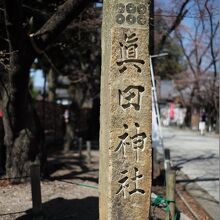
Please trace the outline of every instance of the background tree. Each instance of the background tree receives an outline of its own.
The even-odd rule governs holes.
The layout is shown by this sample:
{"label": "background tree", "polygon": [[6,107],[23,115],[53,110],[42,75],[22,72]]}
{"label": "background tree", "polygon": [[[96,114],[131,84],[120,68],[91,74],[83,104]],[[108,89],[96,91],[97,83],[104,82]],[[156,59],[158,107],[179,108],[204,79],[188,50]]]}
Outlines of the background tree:
{"label": "background tree", "polygon": [[176,30],[176,36],[180,43],[187,65],[187,69],[177,76],[178,89],[182,94],[184,93],[188,101],[187,105],[199,109],[204,108],[208,116],[208,126],[214,124],[218,125],[219,104],[218,91],[219,86],[217,77],[218,73],[216,62],[217,62],[219,55],[219,49],[217,39],[218,34],[219,22],[215,17],[216,12],[215,5],[215,1],[205,1],[201,0],[195,2],[194,12],[197,16],[193,20],[192,26],[181,25]]}
{"label": "background tree", "polygon": [[[39,61],[41,64],[39,68],[43,65],[44,71],[47,75],[49,91],[48,90],[49,100],[55,102],[55,90],[58,88],[63,89],[67,89],[72,103],[70,107],[71,112],[74,117],[74,123],[69,124],[68,127],[72,125],[76,128],[66,129],[66,131],[71,129],[71,133],[78,131],[77,135],[84,136],[84,138],[92,138],[88,136],[88,125],[98,121],[98,117],[92,119],[87,123],[81,123],[85,118],[85,114],[82,108],[83,108],[84,104],[99,97],[100,79],[100,67],[101,63],[100,53],[101,51],[100,44],[101,9],[95,5],[92,5],[81,13],[80,17],[70,24],[66,30],[60,36],[56,43],[51,46],[47,52],[47,56],[42,56]],[[66,136],[71,137],[77,136],[74,134]],[[73,143],[73,140],[67,140],[68,143]],[[99,127],[95,128],[98,132]],[[67,143],[68,147],[66,149],[71,148]],[[62,83],[63,79],[66,83]]]}
{"label": "background tree", "polygon": [[155,13],[156,14],[154,22],[155,28],[154,27],[155,45],[155,54],[159,54],[163,52],[167,52],[169,54],[168,55],[162,58],[154,60],[154,68],[156,75],[161,77],[161,79],[172,79],[173,76],[178,73],[183,71],[186,67],[186,62],[185,62],[182,50],[177,38],[171,34],[170,35],[166,37],[166,41],[164,43],[163,41],[163,51],[161,51],[161,46],[162,42],[161,42],[166,34],[168,34],[169,27],[167,23],[169,20],[164,19],[163,14],[164,13],[161,9],[157,9]]}
{"label": "background tree", "polygon": [[[8,70],[5,75],[1,90],[3,99],[3,117],[5,136],[5,144],[7,148],[7,164],[6,168],[8,177],[23,176],[29,174],[29,165],[31,161],[39,160],[43,161],[42,136],[43,136],[38,118],[32,104],[31,98],[28,87],[29,81],[29,71],[36,57],[42,56],[47,48],[66,27],[76,17],[81,13],[90,2],[89,0],[78,0],[56,1],[57,5],[53,7],[50,1],[46,1],[46,8],[54,14],[45,20],[48,14],[43,12],[43,2],[35,2],[30,6],[28,5],[29,1],[9,0],[1,2],[1,6],[4,10],[4,15],[5,26],[1,23],[1,28],[3,31],[3,36],[1,37],[5,42],[6,51],[9,55]],[[33,9],[35,3],[40,10]],[[1,10],[1,18],[3,16]],[[56,6],[61,3],[59,7]],[[39,13],[41,10],[43,13]]]}
{"label": "background tree", "polygon": [[[187,14],[189,10],[191,0],[187,0],[179,2],[170,0],[168,4],[164,4],[160,1],[156,0],[152,0],[150,9],[155,11],[151,12],[150,27],[150,41],[154,46],[150,45],[151,54],[159,54],[164,52],[168,52],[168,56],[158,59],[153,59],[153,63],[155,71],[155,74],[159,76],[163,79],[171,79],[172,76],[185,69],[185,64],[182,58],[182,52],[179,44],[177,40],[173,34],[174,30],[179,26],[184,18]],[[172,5],[172,7],[169,6]]]}

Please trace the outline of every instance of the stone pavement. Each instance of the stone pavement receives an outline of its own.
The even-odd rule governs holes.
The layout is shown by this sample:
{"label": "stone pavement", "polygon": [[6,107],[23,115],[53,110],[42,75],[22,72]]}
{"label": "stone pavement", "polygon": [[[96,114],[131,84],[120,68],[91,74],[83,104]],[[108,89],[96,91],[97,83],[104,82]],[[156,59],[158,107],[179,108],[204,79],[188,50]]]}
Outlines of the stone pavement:
{"label": "stone pavement", "polygon": [[199,133],[184,129],[180,129],[172,127],[164,127],[163,130],[164,144],[165,148],[170,148],[171,159],[174,167],[178,168],[190,178],[185,182],[188,190],[201,205],[203,205],[206,210],[210,215],[214,219],[219,219],[219,139],[217,135],[212,135],[206,134],[205,136],[201,136]]}

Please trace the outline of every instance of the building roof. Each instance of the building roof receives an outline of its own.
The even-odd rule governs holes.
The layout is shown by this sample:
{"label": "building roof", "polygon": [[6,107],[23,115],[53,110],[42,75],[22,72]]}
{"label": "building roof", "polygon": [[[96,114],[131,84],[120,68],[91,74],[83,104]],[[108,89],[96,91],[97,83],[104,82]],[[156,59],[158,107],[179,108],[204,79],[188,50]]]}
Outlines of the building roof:
{"label": "building roof", "polygon": [[174,82],[171,80],[161,80],[160,85],[160,99],[172,99],[177,96],[178,96],[178,92],[175,87]]}

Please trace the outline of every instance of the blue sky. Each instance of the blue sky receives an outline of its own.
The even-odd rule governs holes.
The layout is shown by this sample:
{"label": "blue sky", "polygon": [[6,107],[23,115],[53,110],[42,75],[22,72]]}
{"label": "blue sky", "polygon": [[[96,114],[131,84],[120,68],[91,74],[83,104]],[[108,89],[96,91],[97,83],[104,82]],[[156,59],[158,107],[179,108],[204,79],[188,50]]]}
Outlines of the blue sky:
{"label": "blue sky", "polygon": [[30,75],[32,79],[33,77],[33,81],[34,87],[40,88],[38,87],[43,87],[44,81],[43,73],[42,70],[35,70],[31,69]]}

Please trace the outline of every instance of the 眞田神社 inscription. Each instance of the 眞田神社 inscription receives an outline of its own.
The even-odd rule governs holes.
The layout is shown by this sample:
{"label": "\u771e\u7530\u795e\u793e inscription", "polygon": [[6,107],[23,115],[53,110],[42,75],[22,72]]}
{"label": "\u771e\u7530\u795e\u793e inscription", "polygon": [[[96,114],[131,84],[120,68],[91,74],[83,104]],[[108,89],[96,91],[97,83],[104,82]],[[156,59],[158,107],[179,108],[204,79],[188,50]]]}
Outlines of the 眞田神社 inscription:
{"label": "\u771e\u7530\u795e\u793e inscription", "polygon": [[129,64],[136,68],[137,73],[141,73],[141,65],[145,64],[144,60],[138,58],[138,37],[136,37],[136,33],[132,33],[128,35],[125,33],[124,37],[124,41],[120,42],[119,42],[121,54],[121,57],[117,64],[120,68],[119,67],[119,72],[122,73],[126,71],[127,69],[127,65],[129,65]]}
{"label": "\u771e\u7530\u795e\u793e inscription", "polygon": [[126,88],[127,89],[121,90],[119,88],[119,105],[124,109],[126,109],[130,107],[134,107],[135,110],[140,110],[141,106],[141,93],[144,92],[144,87],[140,86],[131,86],[131,85]]}
{"label": "\u771e\u7530\u795e\u793e inscription", "polygon": [[124,170],[121,172],[122,176],[122,178],[118,181],[119,185],[119,188],[117,192],[116,193],[117,195],[121,193],[123,194],[124,199],[125,199],[130,196],[134,195],[135,193],[137,194],[144,195],[145,193],[145,191],[143,189],[139,188],[139,184],[138,184],[141,179],[143,179],[143,175],[139,173],[139,172],[138,168],[134,167],[134,171],[133,173],[129,175],[129,171],[128,170]]}
{"label": "\u771e\u7530\u795e\u793e inscription", "polygon": [[[144,150],[146,142],[146,138],[147,138],[146,134],[144,132],[140,132],[140,127],[138,123],[134,123],[135,129],[133,130],[132,128],[129,132],[129,128],[128,125],[124,124],[124,133],[118,137],[120,141],[120,142],[116,148],[115,147],[115,152],[121,152],[121,154],[124,159],[127,157],[126,154],[126,148],[128,148],[132,149],[135,153],[135,161],[138,162],[139,162],[140,156],[139,157],[140,152]],[[151,139],[150,135],[148,138]],[[133,131],[133,132],[130,131],[134,130]]]}

